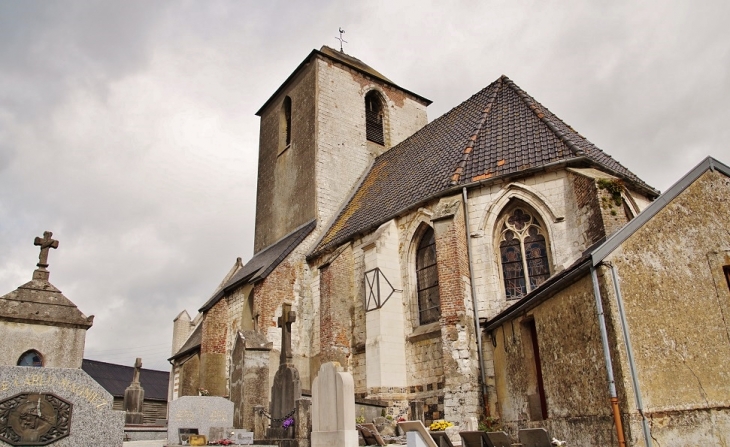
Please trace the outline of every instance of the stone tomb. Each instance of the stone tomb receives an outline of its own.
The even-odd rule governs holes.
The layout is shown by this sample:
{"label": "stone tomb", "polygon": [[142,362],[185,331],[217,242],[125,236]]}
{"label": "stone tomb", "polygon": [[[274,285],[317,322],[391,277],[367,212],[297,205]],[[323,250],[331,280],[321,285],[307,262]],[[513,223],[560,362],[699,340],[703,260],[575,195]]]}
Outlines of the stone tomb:
{"label": "stone tomb", "polygon": [[180,445],[178,429],[183,428],[190,428],[197,429],[199,434],[204,435],[210,439],[210,427],[233,427],[234,404],[229,400],[221,397],[209,396],[184,396],[169,402],[168,417],[168,444],[173,445]]}
{"label": "stone tomb", "polygon": [[355,418],[354,381],[349,373],[343,372],[338,362],[330,362],[321,365],[318,375],[313,384],[312,395],[313,399],[312,406],[312,422],[311,447],[358,447],[358,435],[355,425]]}
{"label": "stone tomb", "polygon": [[231,355],[230,382],[230,398],[234,405],[234,422],[233,427],[254,431],[254,414],[252,410],[257,405],[265,405],[269,400],[269,360],[272,344],[261,334],[255,331],[238,331]]}
{"label": "stone tomb", "polygon": [[0,446],[39,445],[50,445],[54,447],[101,446],[110,447],[122,447],[124,434],[124,412],[112,410],[113,397],[86,373],[80,369],[0,366]]}

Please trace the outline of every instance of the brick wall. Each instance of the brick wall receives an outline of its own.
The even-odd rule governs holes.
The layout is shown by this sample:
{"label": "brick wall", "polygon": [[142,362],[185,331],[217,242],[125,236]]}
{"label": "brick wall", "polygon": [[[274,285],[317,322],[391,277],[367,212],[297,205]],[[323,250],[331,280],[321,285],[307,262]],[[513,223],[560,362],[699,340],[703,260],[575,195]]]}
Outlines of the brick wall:
{"label": "brick wall", "polygon": [[320,269],[320,363],[335,361],[340,363],[344,368],[348,369],[352,350],[353,279],[353,265],[352,248],[348,245],[330,264]]}

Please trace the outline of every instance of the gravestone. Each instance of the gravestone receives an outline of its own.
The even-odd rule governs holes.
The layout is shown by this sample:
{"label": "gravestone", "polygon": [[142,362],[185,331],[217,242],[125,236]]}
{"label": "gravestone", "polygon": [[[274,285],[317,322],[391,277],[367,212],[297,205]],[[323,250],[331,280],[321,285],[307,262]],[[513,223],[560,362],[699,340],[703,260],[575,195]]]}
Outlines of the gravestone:
{"label": "gravestone", "polygon": [[343,372],[338,362],[330,362],[321,365],[318,375],[313,384],[312,393],[312,422],[311,447],[358,447],[358,435],[355,425],[355,417],[354,382],[350,373]]}
{"label": "gravestone", "polygon": [[250,410],[257,405],[265,405],[269,400],[269,356],[272,345],[263,335],[255,331],[238,331],[231,356],[230,381],[230,398],[234,405],[234,420],[233,427],[246,429],[250,431],[254,430],[254,413]]}
{"label": "gravestone", "polygon": [[295,424],[286,426],[285,421],[295,415],[297,402],[301,397],[301,385],[298,371],[292,362],[291,341],[291,325],[296,319],[296,313],[291,310],[291,304],[282,304],[282,315],[278,320],[278,326],[282,328],[282,341],[279,367],[275,375],[273,385],[271,389],[271,399],[269,412],[271,419],[271,424],[266,433],[266,440],[274,441],[281,447],[297,447],[298,443],[295,439]]}
{"label": "gravestone", "polygon": [[113,397],[83,370],[66,368],[43,368],[0,366],[0,446],[41,445],[51,445],[55,447],[100,446],[122,447],[124,435],[124,412],[112,410]]}
{"label": "gravestone", "polygon": [[143,412],[144,390],[141,386],[140,381],[140,372],[142,365],[141,358],[137,358],[135,362],[133,378],[131,383],[125,390],[124,396],[125,424],[143,424]]}
{"label": "gravestone", "polygon": [[231,427],[233,422],[233,403],[225,398],[214,396],[184,396],[170,402],[168,406],[168,445],[180,445],[178,429],[183,428],[192,428],[197,429],[199,434],[209,436],[211,427]]}

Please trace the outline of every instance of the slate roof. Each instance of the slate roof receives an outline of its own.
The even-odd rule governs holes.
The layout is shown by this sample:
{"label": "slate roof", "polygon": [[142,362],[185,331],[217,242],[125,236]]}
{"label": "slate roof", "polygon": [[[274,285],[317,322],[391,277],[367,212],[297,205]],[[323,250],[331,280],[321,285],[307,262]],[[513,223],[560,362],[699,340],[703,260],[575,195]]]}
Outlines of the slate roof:
{"label": "slate roof", "polygon": [[[86,359],[82,359],[82,369],[111,394],[115,397],[124,397],[124,393],[126,389],[130,384],[133,378],[134,368],[129,366],[121,365]],[[145,392],[144,400],[150,400],[167,401],[169,378],[169,372],[153,370],[142,368],[140,371],[140,383]]]}
{"label": "slate roof", "polygon": [[354,57],[347,54],[326,46],[322,46],[320,50],[313,50],[300,64],[265,103],[261,107],[255,114],[261,116],[263,112],[294,79],[302,69],[308,65],[314,58],[318,56],[344,65],[364,75],[377,79],[382,82],[398,89],[408,94],[426,105],[432,104],[430,100],[399,86],[383,75],[362,61]]}
{"label": "slate roof", "polygon": [[522,175],[555,163],[571,163],[597,167],[623,179],[651,196],[657,196],[658,192],[645,183],[630,171],[579,134],[526,93],[505,75],[456,107],[427,125],[410,137],[378,157],[353,196],[313,251],[312,256],[329,251],[358,234],[371,231],[390,219],[431,199],[468,185],[500,178]]}
{"label": "slate roof", "polygon": [[173,360],[183,356],[200,348],[202,341],[202,324],[198,324],[180,349],[171,357],[167,360]]}
{"label": "slate roof", "polygon": [[285,259],[288,254],[316,227],[316,220],[312,220],[296,229],[273,244],[256,253],[242,268],[199,309],[200,312],[204,312],[210,309],[224,296],[226,292],[246,282],[255,282],[264,279],[277,266]]}

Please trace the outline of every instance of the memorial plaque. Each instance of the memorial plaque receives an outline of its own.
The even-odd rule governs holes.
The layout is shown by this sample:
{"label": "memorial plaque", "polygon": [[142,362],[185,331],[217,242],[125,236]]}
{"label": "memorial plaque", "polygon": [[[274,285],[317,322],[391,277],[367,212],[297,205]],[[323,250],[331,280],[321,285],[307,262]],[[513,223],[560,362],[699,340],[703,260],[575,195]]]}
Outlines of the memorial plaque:
{"label": "memorial plaque", "polygon": [[16,367],[0,366],[0,447],[11,446],[32,446],[73,447],[89,446],[122,447],[124,435],[124,413],[112,410],[113,397],[81,369]]}
{"label": "memorial plaque", "polygon": [[71,403],[51,393],[21,393],[0,401],[0,439],[14,446],[41,446],[49,444],[69,435],[71,423],[72,407]]}

